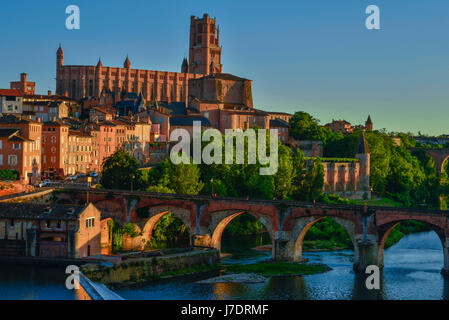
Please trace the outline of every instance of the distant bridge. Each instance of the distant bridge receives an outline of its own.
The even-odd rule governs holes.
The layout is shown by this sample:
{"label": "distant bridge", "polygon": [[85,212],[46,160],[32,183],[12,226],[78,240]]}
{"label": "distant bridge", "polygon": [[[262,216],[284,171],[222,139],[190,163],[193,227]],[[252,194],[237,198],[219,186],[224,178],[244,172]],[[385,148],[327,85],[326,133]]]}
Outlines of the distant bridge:
{"label": "distant bridge", "polygon": [[[192,245],[221,248],[221,238],[226,225],[239,215],[245,213],[251,214],[265,226],[272,239],[272,258],[278,260],[301,260],[303,241],[308,230],[317,222],[325,217],[331,218],[343,226],[349,235],[354,245],[354,270],[364,271],[368,265],[383,266],[383,255],[385,242],[392,229],[401,221],[414,220],[425,223],[437,233],[442,243],[444,254],[443,273],[449,273],[449,217],[447,211],[420,209],[382,207],[373,206],[367,207],[354,205],[311,203],[306,202],[225,198],[215,198],[208,196],[201,196],[97,189],[83,190],[59,189],[54,192],[55,203],[78,204],[86,203],[87,198],[101,210],[104,218],[108,217],[125,222],[131,222],[142,235],[126,241],[131,241],[130,247],[141,248],[149,241],[155,224],[164,214],[171,212],[183,221],[192,236]],[[137,214],[137,210],[148,212],[148,217],[142,218]]]}
{"label": "distant bridge", "polygon": [[434,161],[436,166],[437,174],[440,175],[443,173],[444,169],[444,165],[447,160],[448,160],[449,156],[449,149],[438,149],[418,148],[408,148],[408,150],[412,152],[415,151],[425,151],[427,155],[429,155]]}

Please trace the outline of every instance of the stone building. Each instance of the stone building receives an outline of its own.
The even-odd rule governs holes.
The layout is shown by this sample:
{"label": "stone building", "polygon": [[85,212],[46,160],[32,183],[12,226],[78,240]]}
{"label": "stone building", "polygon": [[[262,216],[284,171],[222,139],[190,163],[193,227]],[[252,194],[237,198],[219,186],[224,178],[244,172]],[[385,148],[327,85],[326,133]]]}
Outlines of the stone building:
{"label": "stone building", "polygon": [[20,76],[20,81],[14,81],[10,82],[10,89],[12,89],[19,90],[22,94],[27,95],[34,95],[35,93],[35,82],[33,82],[27,81],[27,74],[25,73],[21,73]]}
{"label": "stone building", "polygon": [[322,157],[323,155],[323,145],[322,141],[310,140],[295,140],[292,138],[290,138],[290,145],[294,148],[298,148],[302,150],[304,154],[305,157]]}
{"label": "stone building", "polygon": [[52,257],[60,257],[81,258],[101,254],[101,237],[100,218],[101,212],[92,204],[81,206],[51,205],[31,203],[0,203],[0,255]]}
{"label": "stone building", "polygon": [[49,178],[54,178],[57,176],[65,176],[68,172],[68,158],[69,126],[59,120],[43,122],[42,133],[42,176]]}
{"label": "stone building", "polygon": [[142,93],[145,101],[183,102],[187,104],[188,96],[188,83],[190,79],[201,77],[212,72],[222,72],[221,57],[221,49],[219,41],[219,32],[216,26],[216,21],[206,14],[201,18],[191,17],[189,59],[189,63],[184,59],[181,68],[181,72],[170,72],[136,69],[132,69],[130,58],[126,57],[123,68],[103,66],[101,59],[93,66],[64,65],[64,52],[61,46],[57,49],[56,94],[67,95],[72,98],[79,99],[90,97],[99,97],[103,90],[109,90],[118,96],[122,91],[136,93]]}
{"label": "stone building", "polygon": [[34,184],[39,180],[41,172],[41,137],[42,123],[24,118],[19,115],[5,115],[0,118],[0,130],[2,130],[0,138],[0,169],[13,170],[18,171],[20,180],[24,184]]}
{"label": "stone building", "polygon": [[341,198],[358,199],[371,199],[370,179],[370,152],[363,132],[356,148],[354,159],[330,159],[322,158],[324,170],[324,182],[323,191],[327,194],[333,194],[343,197]]}
{"label": "stone building", "polygon": [[284,120],[277,118],[274,119],[269,121],[270,130],[271,129],[277,129],[278,131],[279,140],[283,143],[286,144],[290,142],[290,140],[289,131],[290,127],[289,123]]}
{"label": "stone building", "polygon": [[68,137],[67,170],[66,174],[70,174],[87,173],[95,169],[94,162],[92,155],[93,150],[92,135],[89,133],[78,130],[69,130]]}
{"label": "stone building", "polygon": [[0,114],[22,114],[23,108],[23,96],[22,91],[14,89],[0,89]]}
{"label": "stone building", "polygon": [[331,129],[331,131],[335,133],[340,132],[344,134],[349,134],[353,133],[355,129],[360,129],[363,131],[372,131],[373,129],[373,123],[371,119],[370,114],[365,122],[365,125],[356,125],[354,126],[349,122],[345,120],[332,120],[332,122],[325,125],[325,127],[327,127]]}

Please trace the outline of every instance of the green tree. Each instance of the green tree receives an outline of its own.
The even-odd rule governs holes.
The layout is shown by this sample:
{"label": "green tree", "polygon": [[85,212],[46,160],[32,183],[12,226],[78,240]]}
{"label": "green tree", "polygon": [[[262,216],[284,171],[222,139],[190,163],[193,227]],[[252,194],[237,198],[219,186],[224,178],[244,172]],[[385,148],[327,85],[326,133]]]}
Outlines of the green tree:
{"label": "green tree", "polygon": [[309,201],[317,200],[321,197],[324,181],[324,169],[320,159],[305,160],[303,152],[297,148],[292,155],[292,161],[294,169],[293,178],[292,196],[294,200]]}
{"label": "green tree", "polygon": [[142,173],[139,169],[139,162],[125,151],[119,150],[109,157],[105,159],[103,166],[103,170],[101,179],[101,183],[104,188],[113,189],[123,189],[130,190],[132,186],[134,190],[143,189],[147,184],[143,177]]}
{"label": "green tree", "polygon": [[199,167],[195,164],[187,164],[181,163],[177,165],[173,164],[169,158],[167,158],[161,162],[158,166],[149,173],[149,181],[152,186],[160,189],[165,188],[172,190],[176,193],[183,194],[198,194],[202,189],[204,185],[200,178],[200,172]]}
{"label": "green tree", "polygon": [[281,144],[279,147],[278,164],[278,169],[277,173],[273,177],[273,187],[274,185],[273,196],[277,199],[288,199],[288,198],[292,192],[293,173],[294,173],[293,163],[291,153],[291,149]]}
{"label": "green tree", "polygon": [[301,112],[296,112],[290,120],[290,135],[297,140],[316,140],[325,142],[330,139],[334,139],[334,135],[330,129],[319,125],[319,121],[306,112],[300,111]]}

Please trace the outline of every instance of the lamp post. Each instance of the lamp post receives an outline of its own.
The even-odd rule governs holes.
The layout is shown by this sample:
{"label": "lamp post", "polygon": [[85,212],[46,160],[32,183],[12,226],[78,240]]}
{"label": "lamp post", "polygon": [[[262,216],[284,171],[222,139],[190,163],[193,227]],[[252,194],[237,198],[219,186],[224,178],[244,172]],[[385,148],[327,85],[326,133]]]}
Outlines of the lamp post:
{"label": "lamp post", "polygon": [[212,197],[214,197],[214,187],[213,183],[214,181],[212,177],[210,180],[212,187]]}
{"label": "lamp post", "polygon": [[91,179],[92,179],[89,175],[87,178],[87,197],[86,201],[88,205],[89,203],[89,191],[91,184]]}
{"label": "lamp post", "polygon": [[131,192],[133,192],[133,181],[135,177],[134,173],[132,176],[131,174]]}

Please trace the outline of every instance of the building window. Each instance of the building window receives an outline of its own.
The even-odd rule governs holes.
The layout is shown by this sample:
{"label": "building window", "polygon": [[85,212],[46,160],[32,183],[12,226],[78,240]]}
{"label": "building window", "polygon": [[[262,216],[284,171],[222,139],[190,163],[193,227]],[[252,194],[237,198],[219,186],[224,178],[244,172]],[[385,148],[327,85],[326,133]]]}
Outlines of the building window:
{"label": "building window", "polygon": [[8,158],[8,164],[13,166],[17,165],[17,156],[15,155],[9,155]]}
{"label": "building window", "polygon": [[16,150],[20,150],[21,148],[21,144],[19,143],[13,143],[13,149]]}
{"label": "building window", "polygon": [[94,227],[94,218],[87,218],[86,221],[86,228],[89,228]]}

